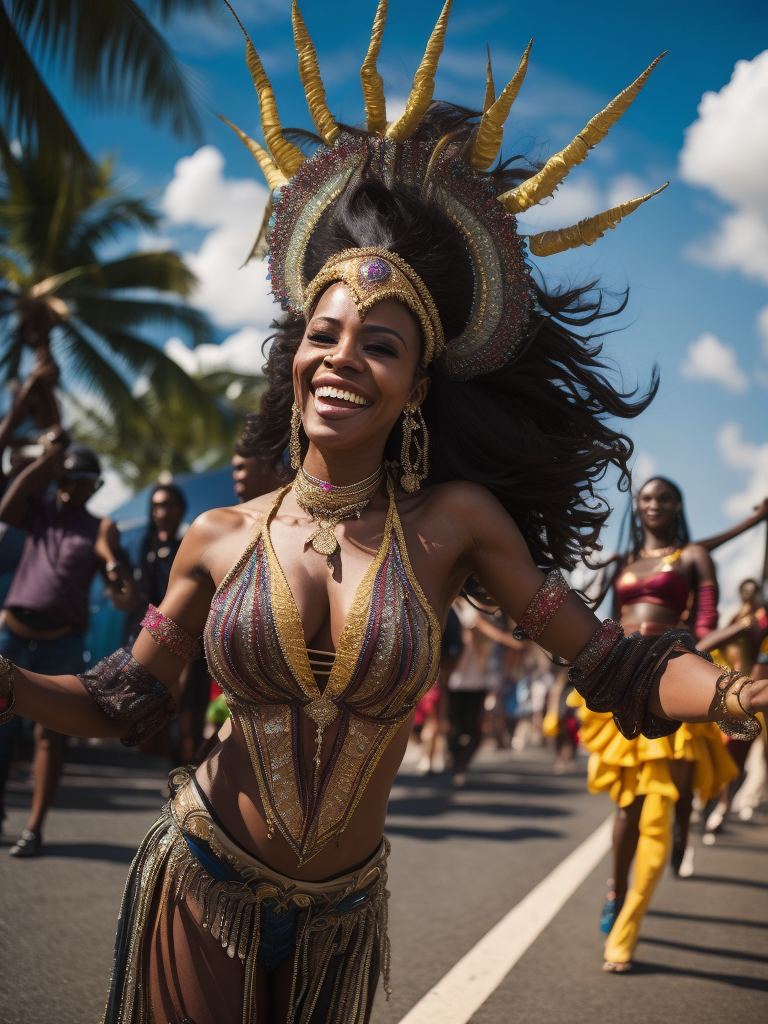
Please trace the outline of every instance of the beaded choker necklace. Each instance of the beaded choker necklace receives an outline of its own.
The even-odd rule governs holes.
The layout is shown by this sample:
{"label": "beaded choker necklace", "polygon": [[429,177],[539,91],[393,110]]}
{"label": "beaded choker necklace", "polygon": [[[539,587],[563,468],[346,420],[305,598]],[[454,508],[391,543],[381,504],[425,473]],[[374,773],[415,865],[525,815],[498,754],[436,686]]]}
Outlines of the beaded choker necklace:
{"label": "beaded choker necklace", "polygon": [[326,556],[329,570],[333,569],[331,558],[340,547],[334,529],[343,519],[358,518],[369,503],[383,478],[383,469],[381,465],[370,477],[350,485],[338,486],[311,476],[301,466],[294,482],[294,494],[298,504],[317,524],[316,530],[305,541],[318,553]]}

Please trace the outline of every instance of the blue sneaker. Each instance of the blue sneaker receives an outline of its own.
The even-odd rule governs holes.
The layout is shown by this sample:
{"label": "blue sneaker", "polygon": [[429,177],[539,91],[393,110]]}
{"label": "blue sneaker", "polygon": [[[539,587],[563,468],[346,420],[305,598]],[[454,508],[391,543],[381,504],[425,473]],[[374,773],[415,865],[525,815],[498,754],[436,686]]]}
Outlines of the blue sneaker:
{"label": "blue sneaker", "polygon": [[624,904],[625,897],[617,898],[615,896],[607,899],[603,909],[600,921],[600,931],[606,935],[610,933],[617,918]]}

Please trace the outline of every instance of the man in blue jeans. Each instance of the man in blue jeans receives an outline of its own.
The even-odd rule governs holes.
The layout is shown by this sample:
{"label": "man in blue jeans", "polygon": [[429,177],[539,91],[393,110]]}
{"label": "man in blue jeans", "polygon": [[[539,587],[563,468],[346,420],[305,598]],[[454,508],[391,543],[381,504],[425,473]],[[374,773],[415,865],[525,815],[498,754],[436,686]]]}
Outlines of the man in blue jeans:
{"label": "man in blue jeans", "polygon": [[[0,628],[0,652],[24,669],[47,674],[75,674],[84,670],[83,637],[88,624],[89,593],[94,574],[102,565],[115,603],[120,603],[121,569],[115,554],[119,549],[119,534],[113,520],[92,516],[84,506],[101,484],[101,469],[95,453],[80,445],[65,446],[66,436],[59,430],[49,435],[44,453],[27,467],[10,484],[0,503],[0,520],[27,531],[22,556],[5,600]],[[39,853],[44,818],[56,792],[63,761],[63,736],[55,731],[35,726],[34,789],[30,819],[19,841],[10,849],[11,856],[28,857]],[[0,805],[21,723],[14,718],[0,729]]]}

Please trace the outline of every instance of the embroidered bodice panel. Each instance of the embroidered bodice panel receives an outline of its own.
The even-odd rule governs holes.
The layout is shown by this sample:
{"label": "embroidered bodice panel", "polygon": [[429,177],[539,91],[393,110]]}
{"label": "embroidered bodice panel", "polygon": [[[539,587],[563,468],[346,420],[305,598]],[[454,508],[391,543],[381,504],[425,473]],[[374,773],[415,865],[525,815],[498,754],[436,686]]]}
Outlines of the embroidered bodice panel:
{"label": "embroidered bodice panel", "polygon": [[[436,678],[440,656],[441,626],[412,571],[392,486],[388,483],[390,502],[381,545],[361,580],[340,635],[332,667],[322,694],[311,670],[302,621],[293,596],[272,545],[268,528],[287,489],[282,491],[245,551],[218,587],[204,632],[207,662],[245,736],[270,829],[277,829],[304,863],[345,828],[388,743]],[[333,716],[335,741],[313,772],[306,767],[313,761],[303,746],[302,718],[319,705]]]}

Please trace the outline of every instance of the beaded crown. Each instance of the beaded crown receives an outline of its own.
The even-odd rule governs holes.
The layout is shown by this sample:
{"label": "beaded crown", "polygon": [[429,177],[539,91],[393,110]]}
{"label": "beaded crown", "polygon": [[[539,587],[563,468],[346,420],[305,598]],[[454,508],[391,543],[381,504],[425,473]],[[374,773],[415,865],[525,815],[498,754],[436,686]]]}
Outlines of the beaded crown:
{"label": "beaded crown", "polygon": [[469,319],[460,336],[447,339],[444,357],[446,372],[455,379],[467,379],[502,367],[515,355],[524,337],[534,298],[526,255],[546,256],[593,243],[665,186],[566,228],[525,236],[517,233],[516,215],[550,197],[572,169],[585,160],[590,149],[600,142],[631,104],[664,53],[586,125],[564,149],[553,155],[537,173],[504,193],[487,172],[500,153],[504,126],[525,77],[532,41],[528,46],[512,79],[496,97],[489,56],[483,112],[470,143],[457,144],[450,134],[434,141],[413,137],[433,98],[435,76],[444,41],[453,0],[447,0],[429,40],[402,116],[388,123],[383,85],[377,66],[387,13],[388,0],[379,0],[368,51],[361,69],[368,132],[345,132],[333,117],[327,102],[316,51],[295,0],[291,14],[300,75],[312,118],[323,144],[309,157],[284,137],[273,89],[244,26],[247,63],[257,92],[266,149],[224,118],[257,160],[272,193],[252,256],[268,250],[272,291],[285,310],[304,313],[308,284],[304,264],[310,239],[324,213],[362,172],[376,174],[390,187],[395,181],[437,201],[462,235],[473,269],[473,301]]}

